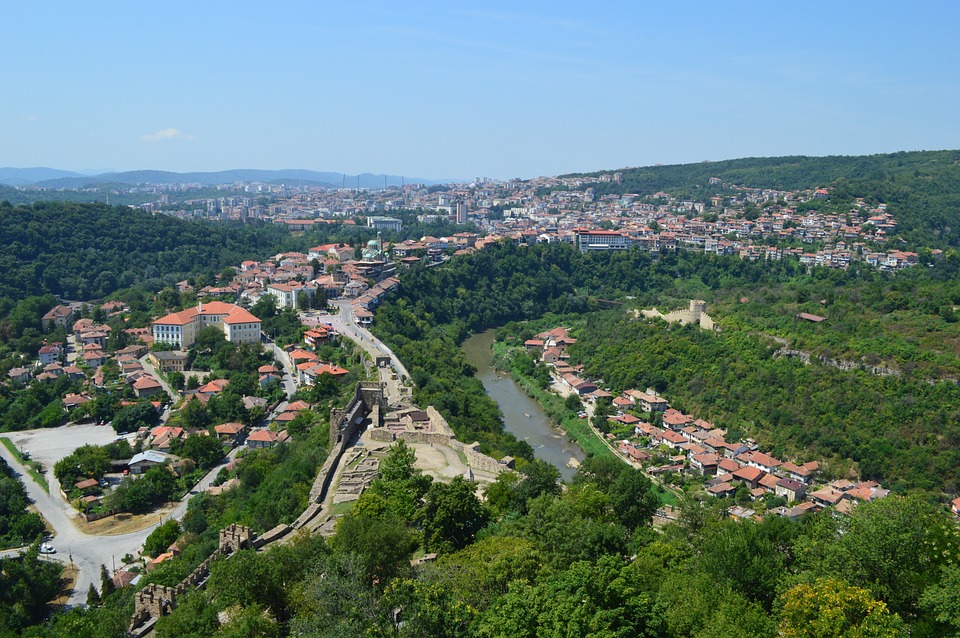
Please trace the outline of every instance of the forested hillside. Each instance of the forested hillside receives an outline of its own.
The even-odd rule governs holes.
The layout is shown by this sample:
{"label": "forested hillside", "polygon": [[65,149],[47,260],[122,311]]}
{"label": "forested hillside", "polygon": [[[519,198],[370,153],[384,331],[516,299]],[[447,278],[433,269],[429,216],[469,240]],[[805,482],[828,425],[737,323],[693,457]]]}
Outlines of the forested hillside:
{"label": "forested hillside", "polygon": [[261,258],[282,243],[287,233],[285,229],[271,226],[232,226],[185,221],[162,215],[153,215],[132,209],[98,204],[74,204],[59,202],[46,202],[27,206],[14,206],[0,202],[0,240],[4,247],[0,265],[0,299],[17,300],[29,295],[56,294],[69,299],[88,300],[137,284],[159,287],[165,277],[210,271],[217,272],[227,265],[235,265],[244,259]]}
{"label": "forested hillside", "polygon": [[738,434],[751,436],[776,456],[830,462],[832,471],[843,477],[849,466],[846,460],[855,461],[859,476],[866,480],[877,480],[896,490],[960,491],[960,390],[954,382],[928,383],[922,380],[845,371],[822,365],[804,365],[799,359],[775,357],[771,344],[740,331],[706,332],[697,328],[638,320],[618,310],[592,314],[575,334],[579,341],[570,349],[573,363],[583,362],[590,378],[603,378],[613,392],[653,387],[667,395],[676,408],[698,415]]}
{"label": "forested hillside", "polygon": [[[645,195],[663,191],[702,201],[723,190],[720,184],[708,184],[711,177],[721,178],[722,182],[746,187],[782,190],[795,190],[831,187],[831,202],[840,204],[862,197],[873,203],[885,203],[899,223],[902,236],[918,245],[960,245],[960,150],[907,152],[861,156],[748,158],[693,164],[631,168],[618,170],[623,176],[622,183],[588,181],[598,196],[610,193],[634,193]],[[569,176],[599,177],[599,172]]]}

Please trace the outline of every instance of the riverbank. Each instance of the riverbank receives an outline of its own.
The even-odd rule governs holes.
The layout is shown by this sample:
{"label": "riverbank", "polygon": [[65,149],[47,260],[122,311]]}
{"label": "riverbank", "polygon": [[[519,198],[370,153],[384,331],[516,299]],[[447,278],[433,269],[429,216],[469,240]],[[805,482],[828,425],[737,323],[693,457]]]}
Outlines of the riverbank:
{"label": "riverbank", "polygon": [[489,330],[471,336],[460,345],[469,363],[477,369],[474,378],[480,381],[488,398],[496,403],[502,416],[504,430],[530,446],[536,458],[548,462],[559,470],[564,480],[570,481],[576,473],[576,468],[586,456],[583,450],[565,434],[564,430],[553,426],[552,420],[540,403],[507,373],[498,372],[492,368],[492,348],[496,330]]}
{"label": "riverbank", "polygon": [[[610,443],[602,439],[600,434],[592,428],[588,418],[580,418],[565,406],[565,397],[546,389],[540,388],[536,380],[524,375],[511,366],[508,347],[503,342],[493,342],[492,347],[493,353],[491,366],[495,369],[507,374],[539,404],[553,423],[558,423],[568,437],[590,456],[602,456],[617,459],[635,468],[635,465],[618,454]],[[676,506],[678,502],[677,495],[657,480],[652,478],[652,489],[663,505]]]}
{"label": "riverbank", "polygon": [[533,399],[540,405],[552,423],[564,431],[571,441],[575,442],[588,456],[615,456],[604,442],[598,439],[590,427],[588,419],[581,419],[564,405],[564,398],[546,389],[542,389],[534,379],[523,375],[509,365],[509,358],[506,345],[501,342],[493,342],[493,365],[495,369],[510,375],[525,391]]}

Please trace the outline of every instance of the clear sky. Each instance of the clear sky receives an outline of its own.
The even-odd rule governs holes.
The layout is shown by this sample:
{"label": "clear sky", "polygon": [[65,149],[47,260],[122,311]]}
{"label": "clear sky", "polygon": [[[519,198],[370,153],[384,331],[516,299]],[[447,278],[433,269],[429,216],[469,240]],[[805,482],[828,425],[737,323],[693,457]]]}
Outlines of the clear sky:
{"label": "clear sky", "polygon": [[105,169],[220,170],[234,168],[286,168],[385,173],[428,178],[525,177],[630,166],[794,154],[821,155],[960,148],[960,1],[700,2],[457,2],[355,1],[335,2],[154,1],[80,2],[6,2],[0,48],[0,166]]}

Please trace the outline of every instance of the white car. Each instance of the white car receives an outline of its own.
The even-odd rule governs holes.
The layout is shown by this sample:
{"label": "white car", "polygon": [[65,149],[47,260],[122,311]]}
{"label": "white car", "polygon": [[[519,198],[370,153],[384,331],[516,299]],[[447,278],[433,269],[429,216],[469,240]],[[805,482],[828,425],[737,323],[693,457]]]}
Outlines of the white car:
{"label": "white car", "polygon": [[49,543],[42,543],[39,549],[39,553],[44,554],[55,554],[57,550]]}

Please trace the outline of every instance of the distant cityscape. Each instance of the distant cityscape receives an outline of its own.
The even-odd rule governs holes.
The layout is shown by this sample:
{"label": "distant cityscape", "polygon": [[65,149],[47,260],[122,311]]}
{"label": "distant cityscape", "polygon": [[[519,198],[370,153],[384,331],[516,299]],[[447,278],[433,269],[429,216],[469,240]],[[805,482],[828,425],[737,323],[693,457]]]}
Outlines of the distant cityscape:
{"label": "distant cityscape", "polygon": [[[709,179],[710,185],[720,187],[724,193],[700,201],[678,198],[666,192],[596,195],[593,185],[622,182],[622,172],[612,172],[593,177],[551,177],[503,181],[478,177],[470,183],[435,186],[412,184],[376,189],[342,189],[257,183],[240,183],[215,187],[222,195],[188,200],[175,196],[205,187],[200,184],[138,186],[115,191],[118,196],[131,191],[156,193],[157,199],[137,206],[145,211],[185,218],[231,221],[261,220],[288,225],[291,231],[303,231],[316,225],[366,218],[368,226],[380,230],[399,230],[401,222],[389,215],[401,211],[418,211],[418,222],[447,220],[463,224],[471,221],[490,239],[508,238],[521,244],[564,242],[577,245],[580,251],[640,249],[653,255],[682,249],[754,260],[779,260],[792,255],[804,265],[846,268],[856,261],[883,270],[894,270],[918,264],[918,253],[879,247],[897,237],[897,222],[882,203],[872,207],[860,198],[845,213],[827,213],[802,209],[803,204],[827,199],[831,192],[826,188],[791,191],[755,188]],[[932,258],[939,258],[943,252],[934,248]]]}

